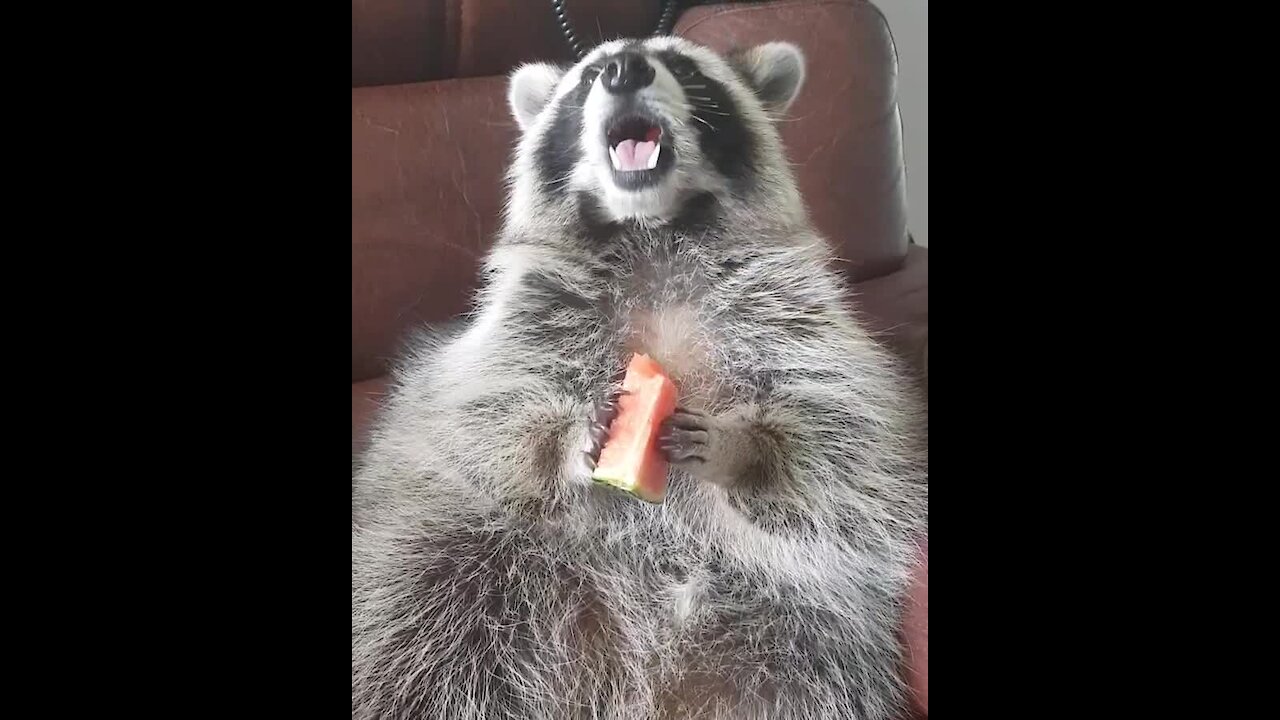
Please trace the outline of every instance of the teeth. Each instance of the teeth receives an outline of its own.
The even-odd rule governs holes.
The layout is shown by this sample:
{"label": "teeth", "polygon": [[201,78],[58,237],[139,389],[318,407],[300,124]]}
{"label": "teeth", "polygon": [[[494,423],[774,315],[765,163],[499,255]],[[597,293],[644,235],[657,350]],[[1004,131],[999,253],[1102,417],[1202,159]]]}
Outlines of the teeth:
{"label": "teeth", "polygon": [[[656,168],[660,155],[661,145],[655,145],[654,151],[652,152],[647,161],[647,169],[651,170]],[[623,171],[620,164],[620,160],[615,147],[610,146],[608,149],[611,162],[613,168],[621,172]],[[633,172],[637,169],[633,169],[626,172]]]}

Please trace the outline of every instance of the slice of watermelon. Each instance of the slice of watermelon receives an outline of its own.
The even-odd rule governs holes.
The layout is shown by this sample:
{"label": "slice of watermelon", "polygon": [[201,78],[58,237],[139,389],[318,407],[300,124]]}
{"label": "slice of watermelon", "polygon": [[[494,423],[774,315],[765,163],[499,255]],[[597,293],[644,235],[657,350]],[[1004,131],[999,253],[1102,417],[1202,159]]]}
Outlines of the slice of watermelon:
{"label": "slice of watermelon", "polygon": [[663,372],[660,366],[647,355],[635,353],[628,367],[623,383],[624,394],[618,399],[619,411],[612,422],[596,468],[592,476],[594,480],[625,490],[648,502],[661,503],[665,498],[667,482],[667,463],[657,446],[657,436],[661,423],[674,412],[677,398],[676,388]]}

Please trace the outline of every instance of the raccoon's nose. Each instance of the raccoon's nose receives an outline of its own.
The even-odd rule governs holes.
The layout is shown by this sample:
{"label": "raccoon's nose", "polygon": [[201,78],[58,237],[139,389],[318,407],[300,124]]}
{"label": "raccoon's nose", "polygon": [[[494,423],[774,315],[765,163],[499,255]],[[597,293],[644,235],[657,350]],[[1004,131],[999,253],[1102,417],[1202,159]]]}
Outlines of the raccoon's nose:
{"label": "raccoon's nose", "polygon": [[604,69],[604,85],[607,91],[614,94],[634,92],[650,85],[655,77],[655,70],[640,53],[628,51],[616,55]]}

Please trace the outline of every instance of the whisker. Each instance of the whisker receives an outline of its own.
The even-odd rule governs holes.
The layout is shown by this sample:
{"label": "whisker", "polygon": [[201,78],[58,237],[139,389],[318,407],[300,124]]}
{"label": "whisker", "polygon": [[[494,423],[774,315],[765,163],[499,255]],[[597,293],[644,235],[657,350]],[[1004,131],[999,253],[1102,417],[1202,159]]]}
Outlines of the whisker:
{"label": "whisker", "polygon": [[[674,112],[675,108],[669,107],[660,107],[668,116],[671,122],[678,127],[682,128],[686,126],[685,122],[677,117],[677,113]],[[687,107],[684,111],[688,112]]]}
{"label": "whisker", "polygon": [[683,103],[677,104],[669,100],[661,99],[656,101],[658,104],[671,115],[675,115],[674,110],[681,110],[686,113],[692,113],[693,109],[690,105]]}
{"label": "whisker", "polygon": [[719,132],[716,128],[704,119],[700,117],[696,114],[690,114],[692,118],[701,122],[713,131]]}

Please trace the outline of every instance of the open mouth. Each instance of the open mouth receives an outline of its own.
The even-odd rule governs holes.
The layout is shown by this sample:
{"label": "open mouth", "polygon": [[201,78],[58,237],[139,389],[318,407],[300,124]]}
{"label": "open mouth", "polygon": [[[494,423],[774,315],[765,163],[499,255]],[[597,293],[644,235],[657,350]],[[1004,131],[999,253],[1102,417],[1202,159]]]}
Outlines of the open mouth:
{"label": "open mouth", "polygon": [[662,128],[649,119],[637,117],[624,117],[614,122],[607,133],[607,142],[613,169],[620,173],[632,173],[656,169],[662,150],[661,140],[663,135]]}

